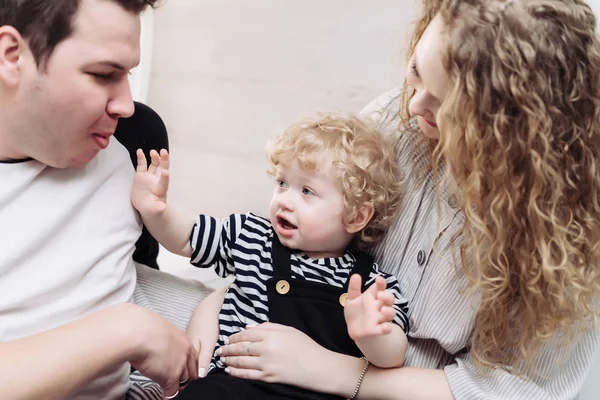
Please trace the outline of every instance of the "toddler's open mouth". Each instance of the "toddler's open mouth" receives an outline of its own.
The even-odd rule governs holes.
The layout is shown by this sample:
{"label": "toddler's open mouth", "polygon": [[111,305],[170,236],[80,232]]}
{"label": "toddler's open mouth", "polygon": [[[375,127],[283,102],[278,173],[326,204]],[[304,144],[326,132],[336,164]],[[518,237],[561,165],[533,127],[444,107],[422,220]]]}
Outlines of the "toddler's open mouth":
{"label": "toddler's open mouth", "polygon": [[297,226],[296,226],[288,221],[284,218],[280,217],[278,217],[278,222],[281,227],[286,230],[292,230],[297,229]]}

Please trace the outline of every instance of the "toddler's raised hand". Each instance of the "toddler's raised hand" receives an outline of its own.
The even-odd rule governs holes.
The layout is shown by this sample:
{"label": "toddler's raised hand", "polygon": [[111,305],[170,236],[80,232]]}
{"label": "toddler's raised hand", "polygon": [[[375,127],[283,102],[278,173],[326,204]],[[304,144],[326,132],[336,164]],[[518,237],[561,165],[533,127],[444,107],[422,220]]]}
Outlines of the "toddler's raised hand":
{"label": "toddler's raised hand", "polygon": [[355,274],[350,279],[347,298],[344,309],[344,314],[348,329],[349,336],[355,341],[370,337],[385,335],[392,331],[391,321],[393,320],[395,313],[393,306],[394,302],[394,295],[390,292],[386,291],[386,280],[381,276],[377,276],[374,282],[365,292],[361,293],[362,284],[360,275]]}
{"label": "toddler's raised hand", "polygon": [[164,148],[159,153],[152,149],[150,153],[151,163],[148,167],[143,150],[138,149],[136,153],[137,157],[137,165],[136,172],[132,189],[131,200],[133,205],[143,216],[159,214],[165,211],[167,207],[166,200],[169,181],[168,171],[169,167],[169,154]]}

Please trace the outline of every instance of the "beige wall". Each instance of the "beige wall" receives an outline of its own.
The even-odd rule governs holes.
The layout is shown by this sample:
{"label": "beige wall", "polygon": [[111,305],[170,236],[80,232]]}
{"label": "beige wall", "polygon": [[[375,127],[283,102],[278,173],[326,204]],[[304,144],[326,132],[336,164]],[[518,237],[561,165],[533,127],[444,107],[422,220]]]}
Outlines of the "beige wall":
{"label": "beige wall", "polygon": [[[268,138],[296,120],[319,111],[358,111],[376,95],[401,84],[404,74],[404,51],[417,10],[417,0],[167,0],[154,16],[154,44],[148,102],[164,119],[169,130],[172,158],[170,201],[192,215],[202,212],[221,217],[233,212],[252,211],[265,214],[272,190],[272,182],[266,174],[264,146]],[[170,257],[163,264],[187,267],[183,261]]]}
{"label": "beige wall", "polygon": [[155,15],[153,63],[148,103],[162,115],[169,129],[173,159],[171,196],[190,211],[224,215],[234,211],[264,211],[270,196],[271,186],[265,172],[263,147],[267,139],[295,120],[318,111],[356,111],[377,94],[399,84],[403,76],[403,52],[408,23],[416,15],[414,0],[369,1],[365,0],[167,0]]}
{"label": "beige wall", "polygon": [[[217,215],[248,211],[264,212],[270,197],[271,183],[266,176],[263,149],[266,139],[296,119],[318,111],[356,111],[377,94],[399,84],[403,78],[403,54],[412,21],[416,17],[418,0],[167,0],[155,15],[152,73],[148,101],[164,118],[170,133],[173,165],[170,200],[192,214],[202,212]],[[162,250],[160,260],[163,269],[182,275],[195,277],[216,285],[213,272],[191,268],[187,261]],[[599,389],[600,353],[597,364],[581,394],[581,399],[596,399]],[[600,0],[591,2],[599,10]]]}

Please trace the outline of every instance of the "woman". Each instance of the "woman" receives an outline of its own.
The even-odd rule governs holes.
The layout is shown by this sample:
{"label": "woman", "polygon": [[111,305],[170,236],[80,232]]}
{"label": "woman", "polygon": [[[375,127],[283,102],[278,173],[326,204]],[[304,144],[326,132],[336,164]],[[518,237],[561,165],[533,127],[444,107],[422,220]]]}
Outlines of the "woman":
{"label": "woman", "polygon": [[[365,361],[325,351],[297,330],[267,323],[237,334],[223,350],[231,375],[300,386],[349,398],[368,399],[527,399],[570,398],[575,397],[593,360],[600,336],[592,325],[598,313],[600,240],[600,173],[595,161],[600,159],[600,44],[595,33],[595,18],[588,6],[580,0],[448,0],[427,2],[410,51],[404,105],[416,123],[401,112],[400,163],[406,173],[404,206],[399,220],[375,253],[382,268],[396,275],[410,304],[412,332],[405,367],[385,370],[369,367],[360,386]],[[385,125],[397,127],[398,121],[385,117],[401,106],[397,98],[377,111]],[[246,353],[252,343],[252,355]]]}

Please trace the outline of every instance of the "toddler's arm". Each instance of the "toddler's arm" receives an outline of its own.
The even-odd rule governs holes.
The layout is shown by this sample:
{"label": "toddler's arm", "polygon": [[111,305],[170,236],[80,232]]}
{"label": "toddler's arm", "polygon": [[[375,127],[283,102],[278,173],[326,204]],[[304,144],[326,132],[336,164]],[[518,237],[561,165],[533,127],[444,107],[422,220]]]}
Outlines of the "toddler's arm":
{"label": "toddler's arm", "polygon": [[186,216],[167,204],[167,195],[169,180],[169,153],[163,149],[159,153],[154,150],[150,151],[151,163],[148,168],[143,150],[137,149],[137,167],[131,194],[132,204],[139,212],[145,225],[154,238],[167,249],[173,253],[188,257],[192,254],[192,249],[189,243],[189,239],[195,220]]}
{"label": "toddler's arm", "polygon": [[363,293],[361,293],[361,276],[353,275],[350,279],[347,298],[344,311],[350,337],[354,340],[358,347],[372,364],[381,368],[389,368],[403,366],[408,345],[407,338],[402,328],[398,325],[392,322],[396,312],[394,308],[394,295],[386,289],[386,282],[383,277],[377,276],[374,283]]}

